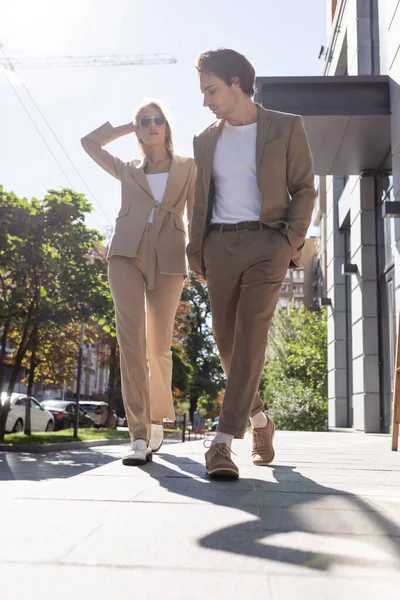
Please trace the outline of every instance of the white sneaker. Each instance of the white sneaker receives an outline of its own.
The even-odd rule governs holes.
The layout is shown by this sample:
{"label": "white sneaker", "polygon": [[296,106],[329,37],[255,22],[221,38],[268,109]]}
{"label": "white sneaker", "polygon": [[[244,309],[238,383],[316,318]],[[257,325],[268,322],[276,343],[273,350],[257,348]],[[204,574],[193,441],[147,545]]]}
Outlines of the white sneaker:
{"label": "white sneaker", "polygon": [[163,425],[155,424],[151,424],[151,428],[150,445],[151,448],[153,453],[157,452],[161,447],[163,443],[164,436],[164,432]]}
{"label": "white sneaker", "polygon": [[151,450],[150,445],[148,446],[144,440],[139,439],[134,441],[131,446],[128,452],[122,460],[122,464],[128,466],[132,466],[143,465],[147,463],[152,461],[152,454]]}

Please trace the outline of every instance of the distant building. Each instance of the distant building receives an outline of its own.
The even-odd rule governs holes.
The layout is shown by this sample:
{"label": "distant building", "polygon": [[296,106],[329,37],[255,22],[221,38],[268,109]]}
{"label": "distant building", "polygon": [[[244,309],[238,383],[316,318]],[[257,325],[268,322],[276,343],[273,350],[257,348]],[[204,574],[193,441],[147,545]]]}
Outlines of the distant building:
{"label": "distant building", "polygon": [[306,239],[305,245],[302,252],[301,267],[298,269],[289,269],[282,285],[280,295],[278,301],[278,306],[287,307],[292,300],[294,305],[299,307],[303,305],[311,308],[316,300],[315,282],[316,280],[316,266],[317,262],[316,251],[316,238],[311,237]]}

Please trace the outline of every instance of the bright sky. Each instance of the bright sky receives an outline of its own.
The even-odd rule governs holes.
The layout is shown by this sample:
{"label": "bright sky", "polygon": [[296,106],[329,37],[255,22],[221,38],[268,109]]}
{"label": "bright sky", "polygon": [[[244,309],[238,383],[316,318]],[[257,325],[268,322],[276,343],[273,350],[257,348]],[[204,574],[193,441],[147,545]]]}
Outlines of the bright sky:
{"label": "bright sky", "polygon": [[[104,229],[112,223],[119,208],[119,183],[99,168],[84,152],[79,138],[108,120],[115,126],[132,120],[134,108],[146,97],[161,98],[173,115],[175,145],[178,153],[192,155],[192,136],[213,121],[213,115],[203,107],[194,65],[195,58],[203,50],[218,47],[230,47],[246,55],[261,76],[320,75],[323,64],[317,58],[321,45],[326,43],[326,0],[111,0],[2,0],[0,11],[0,40],[9,56],[14,51],[25,51],[34,56],[46,53],[69,55],[160,53],[173,55],[178,61],[176,65],[53,69],[26,69],[19,72],[30,93],[60,139],[108,218],[102,212],[45,127],[21,85],[16,82],[11,86],[4,73],[0,73],[0,183],[7,190],[26,197],[42,197],[48,189],[70,186],[26,115],[13,90],[18,92],[59,160],[76,190],[87,194],[95,209],[88,221],[90,225]],[[108,149],[126,161],[138,156],[135,136],[128,136],[109,145]]]}

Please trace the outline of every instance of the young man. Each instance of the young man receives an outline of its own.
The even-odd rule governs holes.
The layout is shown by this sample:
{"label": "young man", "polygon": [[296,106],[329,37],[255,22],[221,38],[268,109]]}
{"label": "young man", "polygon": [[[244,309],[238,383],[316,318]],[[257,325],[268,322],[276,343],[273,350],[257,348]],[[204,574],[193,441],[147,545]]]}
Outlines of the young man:
{"label": "young man", "polygon": [[263,413],[264,405],[257,391],[265,359],[268,332],[279,295],[281,284],[290,265],[294,267],[299,265],[300,254],[311,219],[316,195],[312,159],[301,116],[267,110],[253,102],[255,70],[243,55],[228,49],[206,51],[198,57],[197,64],[204,104],[219,119],[194,138],[194,154],[198,169],[193,217],[187,254],[191,268],[202,283],[207,283],[212,310],[213,332],[227,379],[225,395],[216,436],[206,454],[206,471],[211,476],[238,477],[239,472],[231,457],[232,438],[243,438],[249,418],[252,426],[252,459],[254,464],[263,465],[272,462],[274,455],[273,443],[274,423]]}

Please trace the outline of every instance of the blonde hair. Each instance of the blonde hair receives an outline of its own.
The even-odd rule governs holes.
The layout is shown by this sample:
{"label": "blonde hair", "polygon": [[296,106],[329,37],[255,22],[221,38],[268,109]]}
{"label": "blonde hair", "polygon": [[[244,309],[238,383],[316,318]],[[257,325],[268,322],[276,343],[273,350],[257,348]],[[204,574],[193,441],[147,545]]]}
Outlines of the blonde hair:
{"label": "blonde hair", "polygon": [[[148,99],[138,106],[134,114],[134,122],[137,128],[139,125],[139,121],[140,113],[146,108],[151,106],[158,110],[166,120],[166,136],[165,145],[168,153],[171,157],[174,153],[174,146],[172,137],[172,133],[171,120],[168,114],[167,110],[160,101],[152,99]],[[138,137],[138,143],[140,151],[143,156],[146,156],[146,148],[144,143]]]}

